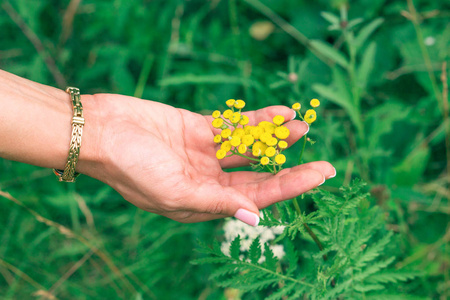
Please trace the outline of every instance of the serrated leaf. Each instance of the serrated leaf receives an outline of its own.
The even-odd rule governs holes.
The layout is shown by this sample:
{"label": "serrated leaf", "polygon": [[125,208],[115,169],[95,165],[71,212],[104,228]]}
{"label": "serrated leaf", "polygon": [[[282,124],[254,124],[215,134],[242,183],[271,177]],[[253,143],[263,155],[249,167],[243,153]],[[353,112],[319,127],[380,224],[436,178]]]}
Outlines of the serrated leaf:
{"label": "serrated leaf", "polygon": [[300,288],[303,286],[298,286],[295,282],[291,282],[280,288],[275,292],[270,295],[270,296],[265,299],[268,300],[280,300],[284,299],[284,297],[288,295],[294,290],[298,288]]}
{"label": "serrated leaf", "polygon": [[356,291],[364,293],[367,292],[376,290],[380,290],[385,288],[383,285],[379,284],[355,284],[353,287]]}
{"label": "serrated leaf", "polygon": [[249,250],[249,257],[251,262],[255,264],[258,262],[261,257],[261,246],[260,241],[258,236],[252,243]]}
{"label": "serrated leaf", "polygon": [[236,260],[240,260],[239,258],[240,254],[240,250],[241,244],[240,242],[241,240],[239,235],[231,242],[230,247],[230,256]]}
{"label": "serrated leaf", "polygon": [[288,268],[286,271],[287,275],[291,275],[297,270],[298,266],[297,261],[298,263],[298,254],[292,242],[288,240],[287,240],[285,244],[285,247],[286,257],[288,261]]}
{"label": "serrated leaf", "polygon": [[377,262],[372,264],[366,268],[361,273],[354,275],[353,279],[356,281],[362,281],[364,280],[371,275],[378,272],[383,269],[384,269],[394,261],[395,257],[392,257],[386,260]]}
{"label": "serrated leaf", "polygon": [[390,241],[393,234],[392,232],[389,232],[379,240],[372,244],[367,246],[367,247],[363,252],[359,259],[354,263],[358,267],[363,267],[367,265],[368,263],[372,261],[382,253],[385,247]]}
{"label": "serrated leaf", "polygon": [[206,258],[202,258],[196,259],[191,261],[192,264],[200,265],[201,264],[210,264],[221,263],[225,263],[230,261],[230,259],[226,257],[204,257]]}
{"label": "serrated leaf", "polygon": [[219,267],[215,269],[211,275],[208,277],[212,280],[220,277],[225,276],[232,274],[239,273],[240,269],[238,265],[236,264],[226,264],[224,265]]}
{"label": "serrated leaf", "polygon": [[310,44],[316,50],[321,54],[327,58],[338,64],[344,68],[346,69],[350,66],[349,65],[347,58],[340,52],[336,49],[334,48],[330,45],[320,40],[312,40]]}
{"label": "serrated leaf", "polygon": [[277,257],[275,257],[272,250],[271,249],[269,244],[267,242],[264,246],[264,252],[265,260],[264,265],[266,268],[275,272],[276,270],[278,260]]}
{"label": "serrated leaf", "polygon": [[421,276],[421,273],[413,271],[393,270],[389,270],[384,272],[380,272],[371,276],[366,280],[373,283],[395,283],[401,281],[405,281],[413,279],[417,277]]}

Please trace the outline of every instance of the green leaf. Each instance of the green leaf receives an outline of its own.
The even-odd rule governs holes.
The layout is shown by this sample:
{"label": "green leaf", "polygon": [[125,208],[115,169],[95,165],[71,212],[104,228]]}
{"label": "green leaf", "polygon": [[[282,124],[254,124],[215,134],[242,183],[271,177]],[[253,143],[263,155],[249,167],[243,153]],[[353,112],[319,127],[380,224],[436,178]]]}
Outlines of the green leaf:
{"label": "green leaf", "polygon": [[372,33],[384,22],[383,18],[377,18],[367,25],[360,30],[354,41],[354,45],[358,51],[359,48],[360,49],[365,42]]}
{"label": "green leaf", "polygon": [[239,235],[231,242],[230,249],[230,256],[235,259],[238,260],[239,260],[241,243],[240,242],[241,240]]}
{"label": "green leaf", "polygon": [[298,253],[295,248],[295,247],[291,241],[287,240],[285,244],[286,257],[288,261],[288,268],[286,271],[287,275],[291,275],[297,270],[298,266],[297,261],[298,263]]}
{"label": "green leaf", "polygon": [[264,246],[264,250],[265,262],[264,264],[266,268],[275,272],[276,270],[278,260],[277,259],[274,255],[272,249],[271,251],[270,246],[267,242]]}
{"label": "green leaf", "polygon": [[334,25],[339,25],[340,21],[339,17],[333,14],[328,12],[323,11],[319,14],[330,23]]}
{"label": "green leaf", "polygon": [[347,27],[346,29],[349,30],[356,26],[364,21],[362,18],[357,18],[355,19],[354,19],[348,22]]}
{"label": "green leaf", "polygon": [[373,69],[375,63],[376,43],[372,42],[367,48],[364,53],[361,60],[361,63],[358,69],[357,73],[358,79],[358,83],[359,87],[361,90],[365,90],[368,84],[368,82],[369,76]]}
{"label": "green leaf", "polygon": [[348,83],[348,80],[341,70],[336,67],[332,68],[333,74],[333,85],[327,86],[320,84],[314,84],[312,87],[313,90],[318,93],[322,97],[327,99],[331,101],[345,109],[351,120],[354,125],[362,132],[363,126],[360,119],[360,114],[358,110],[359,103],[353,103],[353,99],[350,87]]}
{"label": "green leaf", "polygon": [[296,283],[292,282],[287,284],[284,287],[280,288],[275,292],[270,295],[270,296],[265,299],[267,300],[281,300],[288,295],[294,290],[302,287],[303,286],[298,286]]}
{"label": "green leaf", "polygon": [[396,166],[392,169],[394,173],[394,181],[396,185],[403,186],[411,186],[418,182],[422,176],[428,164],[428,161],[430,157],[430,150],[428,146],[423,145],[416,148],[411,152]]}
{"label": "green leaf", "polygon": [[395,283],[401,281],[405,281],[413,279],[422,275],[422,274],[416,271],[396,270],[387,270],[389,271],[380,272],[369,277],[368,281],[375,283],[390,283],[388,282]]}
{"label": "green leaf", "polygon": [[334,48],[330,45],[320,40],[312,40],[311,42],[311,46],[321,54],[334,62],[347,69],[349,65],[347,58],[340,52],[336,49]]}
{"label": "green leaf", "polygon": [[249,250],[249,257],[251,262],[255,264],[258,262],[261,257],[261,247],[259,237],[257,237],[252,243]]}
{"label": "green leaf", "polygon": [[372,244],[367,246],[367,248],[363,251],[361,257],[354,263],[358,267],[363,267],[367,265],[367,264],[371,262],[382,253],[385,247],[390,241],[393,234],[392,232],[389,232],[379,240]]}
{"label": "green leaf", "polygon": [[231,76],[223,74],[210,74],[204,75],[186,74],[181,75],[176,75],[163,79],[158,83],[162,86],[173,86],[190,84],[194,85],[203,84],[218,84],[222,85],[227,84],[232,84],[241,85],[247,87],[252,87],[259,91],[264,91],[264,87],[256,81],[248,78],[235,76]]}
{"label": "green leaf", "polygon": [[204,257],[206,258],[202,258],[196,259],[191,261],[191,263],[197,265],[203,264],[207,264],[224,263],[229,262],[230,258],[226,257]]}

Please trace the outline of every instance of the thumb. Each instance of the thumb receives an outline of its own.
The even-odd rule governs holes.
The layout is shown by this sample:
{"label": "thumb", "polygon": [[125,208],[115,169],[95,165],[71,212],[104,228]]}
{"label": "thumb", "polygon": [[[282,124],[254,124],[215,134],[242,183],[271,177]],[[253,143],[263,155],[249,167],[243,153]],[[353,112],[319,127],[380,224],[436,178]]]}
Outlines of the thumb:
{"label": "thumb", "polygon": [[259,210],[255,203],[247,197],[235,189],[230,187],[223,187],[221,186],[211,190],[211,186],[204,186],[196,190],[195,196],[191,199],[195,199],[194,204],[195,205],[194,210],[205,213],[232,216],[249,225],[253,226],[257,226],[260,220],[259,215]]}

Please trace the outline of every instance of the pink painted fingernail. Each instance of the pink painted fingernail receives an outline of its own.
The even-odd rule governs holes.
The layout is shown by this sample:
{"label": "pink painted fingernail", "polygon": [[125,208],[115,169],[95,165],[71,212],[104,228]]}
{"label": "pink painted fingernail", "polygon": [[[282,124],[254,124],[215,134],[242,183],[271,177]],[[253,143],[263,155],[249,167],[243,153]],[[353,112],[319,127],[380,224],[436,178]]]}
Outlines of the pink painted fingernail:
{"label": "pink painted fingernail", "polygon": [[307,130],[304,134],[304,135],[308,133],[310,129],[309,124],[307,122],[303,121],[307,126],[308,129]]}
{"label": "pink painted fingernail", "polygon": [[295,119],[297,115],[296,111],[293,111],[294,113],[293,117],[290,119],[293,120]]}
{"label": "pink painted fingernail", "polygon": [[325,179],[326,181],[325,176],[323,176],[323,180],[318,186],[322,185],[325,181]]}
{"label": "pink painted fingernail", "polygon": [[260,220],[258,215],[256,215],[256,214],[244,209],[237,209],[239,210],[235,213],[234,217],[247,224],[253,226],[257,226]]}
{"label": "pink painted fingernail", "polygon": [[334,174],[328,177],[327,179],[334,178],[335,177],[337,173],[335,168],[333,168],[334,170]]}

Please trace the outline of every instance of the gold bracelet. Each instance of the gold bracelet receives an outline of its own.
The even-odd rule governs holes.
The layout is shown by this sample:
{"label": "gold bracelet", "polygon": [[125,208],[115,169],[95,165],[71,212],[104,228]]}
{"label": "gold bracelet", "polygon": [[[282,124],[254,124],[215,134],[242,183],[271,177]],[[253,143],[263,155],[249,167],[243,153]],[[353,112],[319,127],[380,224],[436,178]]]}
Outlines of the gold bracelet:
{"label": "gold bracelet", "polygon": [[70,182],[75,182],[76,177],[80,174],[75,171],[79,156],[81,144],[83,129],[85,122],[83,115],[83,109],[80,98],[80,89],[73,87],[67,87],[66,92],[70,94],[71,100],[73,104],[72,132],[72,134],[69,151],[68,160],[65,166],[64,170],[57,169],[53,169],[54,173],[58,177],[59,181]]}

